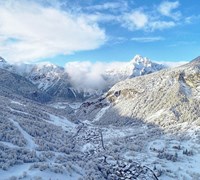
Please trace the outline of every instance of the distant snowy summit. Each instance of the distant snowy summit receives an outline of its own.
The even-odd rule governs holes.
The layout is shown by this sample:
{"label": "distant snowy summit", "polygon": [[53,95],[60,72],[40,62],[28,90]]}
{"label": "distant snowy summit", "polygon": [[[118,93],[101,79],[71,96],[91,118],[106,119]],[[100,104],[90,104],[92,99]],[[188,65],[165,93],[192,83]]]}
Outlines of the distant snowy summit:
{"label": "distant snowy summit", "polygon": [[105,75],[109,81],[110,85],[112,86],[116,83],[123,80],[128,79],[135,77],[144,75],[152,73],[163,69],[167,67],[161,64],[155,63],[151,61],[146,57],[144,57],[140,55],[136,55],[131,61],[123,64],[120,64],[120,66],[107,69]]}
{"label": "distant snowy summit", "polygon": [[5,59],[3,59],[0,55],[0,63],[5,63],[6,62]]}
{"label": "distant snowy summit", "polygon": [[[166,68],[166,66],[164,66],[164,65],[152,62],[146,57],[142,57],[141,55],[137,55],[131,60],[129,68],[133,69],[133,73],[132,75],[133,77],[136,76],[152,73],[160,70]],[[131,66],[132,64],[132,68]]]}
{"label": "distant snowy summit", "polygon": [[130,62],[126,62],[122,63],[120,62],[118,66],[113,66],[105,67],[105,71],[101,74],[104,82],[104,86],[100,89],[88,88],[79,88],[74,85],[73,79],[68,73],[65,68],[46,62],[41,63],[37,64],[12,64],[7,63],[4,59],[0,57],[0,67],[14,73],[24,77],[35,85],[39,89],[45,92],[51,96],[60,98],[64,100],[68,99],[72,100],[81,99],[83,100],[91,97],[95,97],[100,95],[105,92],[110,88],[116,83],[123,80],[132,78],[134,77],[152,73],[160,70],[166,68],[164,65],[152,62],[147,58],[140,55],[136,55]]}
{"label": "distant snowy summit", "polygon": [[0,56],[0,66],[1,68],[5,66],[7,63],[5,59]]}
{"label": "distant snowy summit", "polygon": [[0,56],[0,68],[5,69],[9,69],[11,66],[5,59]]}

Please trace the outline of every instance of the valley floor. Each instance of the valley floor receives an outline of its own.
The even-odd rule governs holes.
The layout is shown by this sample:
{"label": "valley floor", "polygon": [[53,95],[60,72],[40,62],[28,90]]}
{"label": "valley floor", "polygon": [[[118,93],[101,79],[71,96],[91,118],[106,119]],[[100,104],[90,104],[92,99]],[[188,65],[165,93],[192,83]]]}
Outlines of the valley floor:
{"label": "valley floor", "polygon": [[[149,124],[141,123],[134,123],[130,126],[117,127],[113,126],[100,126],[95,123],[100,119],[110,106],[101,109],[94,119],[81,121],[77,120],[69,121],[65,115],[65,111],[69,104],[58,103],[47,107],[37,107],[20,101],[13,102],[5,101],[0,106],[5,110],[1,115],[0,157],[0,179],[4,180],[9,179],[57,179],[61,180],[72,179],[149,179],[171,180],[169,179],[191,179],[196,180],[200,179],[200,128],[191,124],[189,129],[185,130],[184,134],[166,133]],[[80,104],[73,104],[69,106],[75,109],[79,108]],[[187,123],[184,128],[188,128]]]}

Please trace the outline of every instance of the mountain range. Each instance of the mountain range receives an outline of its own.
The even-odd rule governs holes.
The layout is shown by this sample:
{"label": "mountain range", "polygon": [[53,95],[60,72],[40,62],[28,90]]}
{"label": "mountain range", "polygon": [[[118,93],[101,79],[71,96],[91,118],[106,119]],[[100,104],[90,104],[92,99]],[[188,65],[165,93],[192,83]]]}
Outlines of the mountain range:
{"label": "mountain range", "polygon": [[102,75],[106,83],[106,87],[97,93],[96,89],[78,89],[74,86],[70,76],[64,68],[47,63],[32,65],[27,64],[13,65],[0,58],[0,131],[0,173],[2,179],[48,179],[53,178],[61,180],[68,179],[112,179],[147,179],[151,180],[194,179],[200,179],[199,167],[200,163],[200,58],[198,57],[189,63],[173,68],[168,68],[137,55],[134,59],[120,67],[109,67]]}
{"label": "mountain range", "polygon": [[121,66],[117,67],[110,67],[101,74],[102,77],[105,82],[104,87],[100,90],[93,88],[83,88],[81,89],[73,85],[73,81],[72,81],[70,76],[67,71],[63,68],[50,63],[30,64],[10,64],[6,62],[3,58],[0,58],[0,68],[1,68],[10,72],[21,76],[25,78],[37,87],[41,91],[54,98],[67,100],[72,101],[78,100],[78,101],[87,99],[92,97],[96,97],[107,91],[111,87],[117,82],[130,78],[158,71],[166,67],[163,65],[151,62],[148,58],[140,56],[141,55],[136,55],[129,63],[125,63]]}

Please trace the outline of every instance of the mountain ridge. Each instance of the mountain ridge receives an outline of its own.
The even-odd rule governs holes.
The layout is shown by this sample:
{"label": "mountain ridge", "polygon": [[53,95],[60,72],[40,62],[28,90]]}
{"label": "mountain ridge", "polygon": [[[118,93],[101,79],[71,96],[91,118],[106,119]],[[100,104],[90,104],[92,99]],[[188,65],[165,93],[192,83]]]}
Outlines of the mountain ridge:
{"label": "mountain ridge", "polygon": [[121,67],[112,67],[104,72],[101,76],[102,76],[105,85],[105,87],[99,90],[91,88],[87,89],[83,88],[78,88],[72,84],[74,84],[71,78],[64,68],[50,63],[29,64],[25,64],[11,65],[4,60],[0,65],[0,67],[9,71],[20,75],[24,77],[30,81],[34,84],[41,90],[45,92],[51,96],[57,97],[60,99],[64,99],[72,101],[77,100],[84,100],[89,98],[96,97],[100,95],[105,92],[115,84],[115,83],[128,78],[132,78],[138,76],[155,72],[165,68],[167,68],[163,65],[151,62],[148,58],[140,56],[141,55],[136,55],[132,60]]}

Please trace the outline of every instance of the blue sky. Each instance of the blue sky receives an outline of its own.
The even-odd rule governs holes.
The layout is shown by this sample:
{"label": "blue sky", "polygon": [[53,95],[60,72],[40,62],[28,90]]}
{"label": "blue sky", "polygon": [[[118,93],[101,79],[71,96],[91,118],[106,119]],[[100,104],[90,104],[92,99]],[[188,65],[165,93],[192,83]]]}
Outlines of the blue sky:
{"label": "blue sky", "polygon": [[12,0],[0,1],[0,55],[9,61],[14,62],[50,61],[60,65],[63,65],[70,61],[90,61],[94,62],[101,61],[105,62],[116,61],[129,61],[134,55],[139,54],[146,56],[155,61],[188,61],[200,55],[200,11],[199,13],[200,2],[194,0],[168,1],[156,0],[152,1],[146,0],[106,0],[84,0],[34,0]]}

